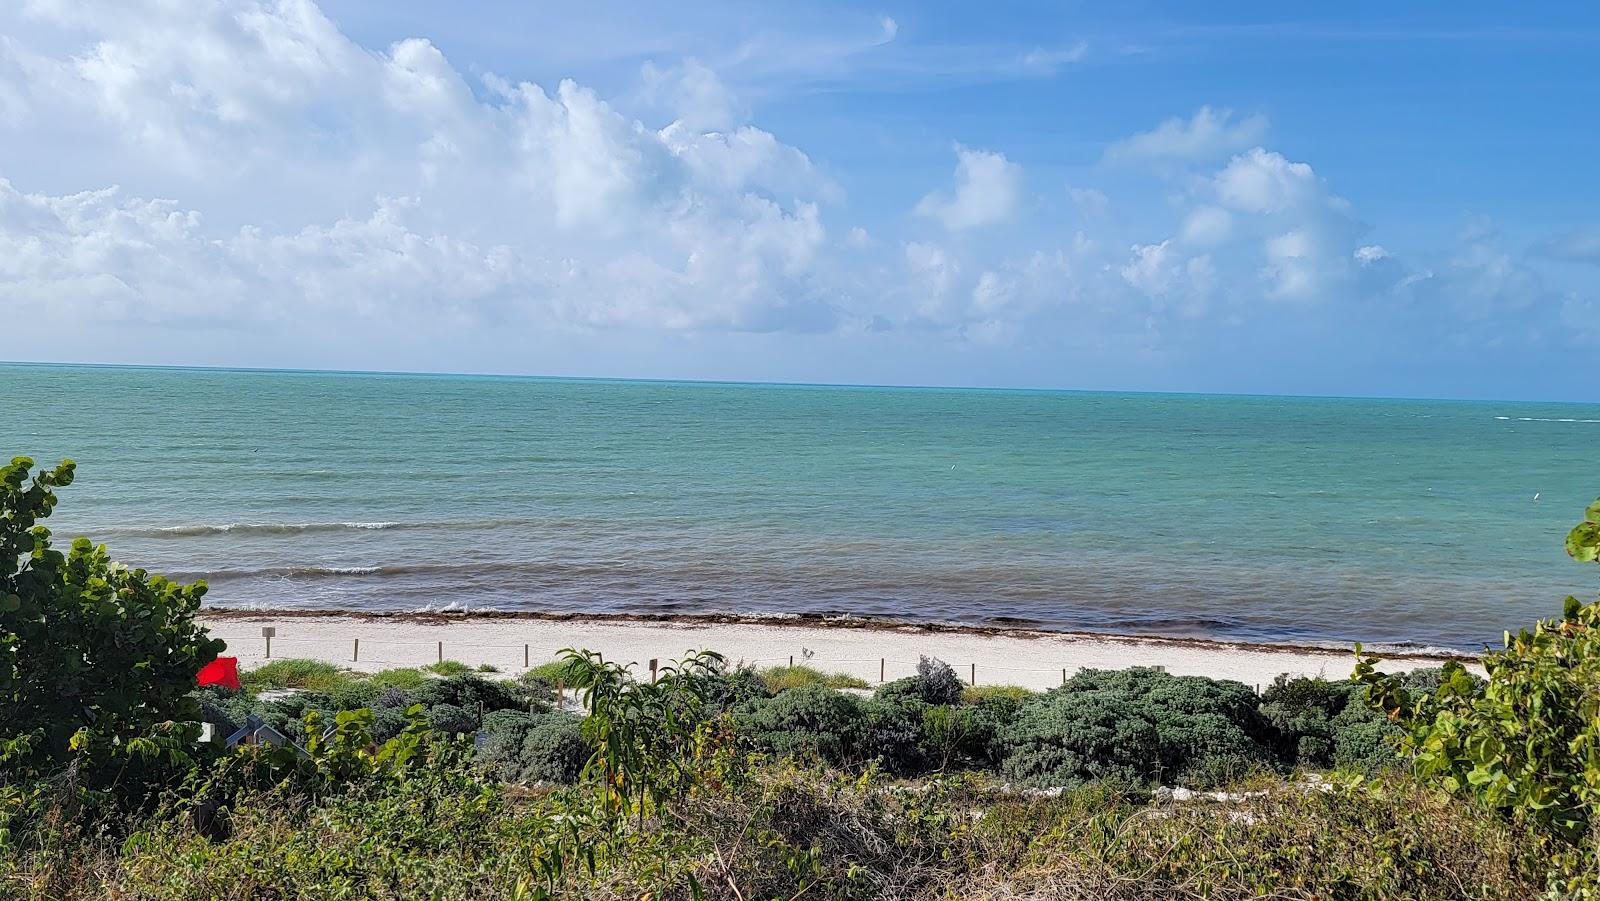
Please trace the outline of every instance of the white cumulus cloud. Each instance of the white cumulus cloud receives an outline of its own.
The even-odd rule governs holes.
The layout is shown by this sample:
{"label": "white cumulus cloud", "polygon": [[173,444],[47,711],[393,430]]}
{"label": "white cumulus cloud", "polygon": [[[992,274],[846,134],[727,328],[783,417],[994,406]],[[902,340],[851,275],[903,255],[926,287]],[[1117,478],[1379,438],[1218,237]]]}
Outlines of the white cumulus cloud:
{"label": "white cumulus cloud", "polygon": [[1261,142],[1266,134],[1269,125],[1265,116],[1255,115],[1238,118],[1232,110],[1202,106],[1190,119],[1172,118],[1163,122],[1153,130],[1137,134],[1111,145],[1105,153],[1107,159],[1162,162],[1175,161],[1203,163],[1222,158]]}
{"label": "white cumulus cloud", "polygon": [[[1125,368],[1186,351],[1200,358],[1262,323],[1449,336],[1462,345],[1594,334],[1592,291],[1560,289],[1492,235],[1471,232],[1430,257],[1370,230],[1316,168],[1263,147],[1267,118],[1207,106],[1108,147],[1105,158],[1145,162],[1092,185],[1092,170],[1030,204],[1022,170],[1001,145],[956,148],[953,176],[920,199],[908,224],[902,206],[846,197],[842,185],[873,184],[858,172],[836,172],[825,147],[801,149],[753,119],[752,105],[730,85],[768,85],[761,72],[823,69],[902,40],[894,20],[867,19],[863,32],[832,51],[774,34],[751,36],[733,58],[687,54],[640,66],[636,59],[603,91],[574,79],[518,80],[494,75],[418,36],[367,47],[343,33],[313,0],[30,0],[0,30],[0,308],[20,338],[99,335],[98,347],[122,348],[134,332],[186,353],[194,346],[301,348],[314,342],[389,368],[405,368],[447,334],[458,350],[426,358],[446,368],[476,368],[480,348],[497,351],[504,369],[528,343],[575,348],[573,355],[625,345],[669,356],[696,341],[743,348],[798,347],[816,332],[837,340],[883,335],[935,360],[948,348],[978,349],[1018,371],[1021,349],[1053,362],[1078,352]],[[1087,44],[1004,55],[1004,65],[1053,72],[1085,56]],[[1592,263],[1593,236],[1580,229],[1534,246],[1534,255]],[[994,68],[989,52],[969,70]]]}
{"label": "white cumulus cloud", "polygon": [[957,165],[953,192],[934,192],[925,196],[916,207],[916,213],[939,220],[949,230],[962,230],[999,224],[1013,217],[1021,203],[1022,168],[997,152],[957,147]]}
{"label": "white cumulus cloud", "polygon": [[[657,130],[623,114],[592,90],[567,79],[551,87],[488,76],[475,87],[431,42],[414,37],[375,52],[351,42],[310,0],[221,0],[196,6],[150,1],[30,5],[33,24],[81,52],[51,55],[8,40],[0,64],[0,128],[13,128],[0,151],[0,176],[12,176],[0,198],[0,245],[14,250],[0,271],[9,305],[26,310],[90,303],[106,315],[170,321],[293,321],[295,316],[450,317],[483,323],[514,317],[527,328],[556,324],[703,330],[814,330],[833,326],[837,313],[817,283],[817,254],[827,241],[819,205],[839,200],[840,191],[801,151],[736,118],[737,105],[708,69],[693,63],[656,73],[655,83],[677,118]],[[42,167],[17,141],[24,131],[38,140],[66,145],[84,131],[118,152],[98,154],[87,168],[108,179],[87,192],[52,196],[24,189],[16,178]]]}

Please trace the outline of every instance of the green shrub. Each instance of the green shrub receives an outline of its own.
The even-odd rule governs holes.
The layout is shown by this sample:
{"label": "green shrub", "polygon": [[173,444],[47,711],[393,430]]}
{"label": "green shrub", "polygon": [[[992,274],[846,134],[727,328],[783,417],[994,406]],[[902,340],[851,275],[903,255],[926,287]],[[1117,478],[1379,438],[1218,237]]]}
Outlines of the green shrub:
{"label": "green shrub", "polygon": [[465,664],[452,660],[443,660],[432,664],[426,665],[420,668],[439,676],[448,677],[462,676],[473,672],[474,670]]}
{"label": "green shrub", "polygon": [[1303,767],[1325,767],[1333,761],[1335,718],[1340,716],[1359,691],[1359,685],[1349,680],[1332,681],[1318,678],[1294,677],[1284,674],[1278,676],[1261,696],[1260,711],[1267,722],[1278,734],[1275,744],[1280,758]]}
{"label": "green shrub", "polygon": [[254,709],[255,701],[247,692],[218,686],[205,686],[195,690],[191,695],[198,701],[202,711],[203,721],[212,725],[214,740],[224,739],[243,726],[246,718]]}
{"label": "green shrub", "polygon": [[1232,719],[1216,713],[1190,713],[1157,718],[1155,722],[1161,742],[1162,768],[1156,775],[1158,779],[1180,785],[1204,787],[1228,785],[1250,774],[1274,768],[1278,763],[1271,751]]}
{"label": "green shrub", "polygon": [[1138,784],[1158,778],[1162,762],[1161,736],[1143,705],[1132,699],[1107,692],[1054,692],[1021,706],[1014,721],[1004,728],[1000,739],[1005,748],[1002,771],[1007,778],[1030,785],[1074,787],[1099,778]]}
{"label": "green shrub", "polygon": [[476,714],[453,704],[441,703],[426,707],[426,715],[430,728],[436,731],[449,734],[461,734],[475,731],[479,723]]}
{"label": "green shrub", "polygon": [[286,696],[257,704],[255,711],[262,720],[294,741],[303,744],[309,737],[305,731],[304,719],[314,711],[331,723],[338,711],[331,696],[318,692],[300,691]]}
{"label": "green shrub", "polygon": [[923,735],[924,712],[931,706],[916,700],[895,703],[873,698],[862,702],[859,707],[861,719],[856,729],[857,745],[847,758],[856,764],[877,760],[887,772],[901,776],[910,776],[924,771],[928,765],[928,757],[924,750]]}
{"label": "green shrub", "polygon": [[477,761],[496,777],[515,782],[514,772],[527,734],[534,724],[534,716],[522,711],[500,710],[487,713],[484,717],[475,741]]}
{"label": "green shrub", "polygon": [[914,699],[926,704],[945,705],[961,703],[963,684],[951,667],[939,660],[924,656],[920,658],[916,675],[886,683],[878,688],[875,694],[880,699],[893,702],[908,699]]}
{"label": "green shrub", "polygon": [[486,714],[477,741],[477,761],[496,777],[511,782],[550,782],[564,784],[576,781],[593,750],[584,740],[581,733],[581,718],[561,713],[543,713],[532,715],[520,711],[502,710]]}
{"label": "green shrub", "polygon": [[403,709],[410,707],[414,702],[411,692],[401,688],[393,687],[382,687],[371,703],[374,709],[390,708]]}
{"label": "green shrub", "polygon": [[370,709],[371,718],[370,729],[372,740],[379,742],[385,742],[398,736],[407,728],[408,720],[403,708],[395,707],[380,707]]}
{"label": "green shrub", "polygon": [[569,784],[577,782],[594,750],[584,739],[579,718],[567,714],[551,713],[535,717],[525,736],[512,777],[515,781]]}
{"label": "green shrub", "polygon": [[1109,777],[1132,782],[1175,781],[1206,786],[1275,763],[1269,744],[1273,733],[1256,707],[1257,699],[1250,687],[1235,682],[1171,675],[1159,669],[1135,668],[1121,671],[1082,671],[1061,687],[1022,702],[1014,722],[1000,730],[1004,771],[1013,778],[1035,784],[1076,785],[1092,779]]}
{"label": "green shrub", "polygon": [[864,717],[861,700],[814,683],[780,692],[770,699],[751,705],[739,713],[738,722],[741,729],[757,747],[776,754],[795,755],[814,754],[827,761],[837,764],[854,763],[861,738]]}
{"label": "green shrub", "polygon": [[1329,725],[1332,731],[1330,757],[1331,764],[1341,770],[1370,776],[1401,766],[1401,759],[1397,754],[1397,744],[1404,734],[1403,729],[1383,716],[1371,710],[1358,698],[1336,717]]}
{"label": "green shrub", "polygon": [[971,723],[972,731],[962,749],[965,754],[975,761],[991,767],[998,767],[1005,757],[1007,746],[1002,737],[1004,730],[1014,722],[1024,703],[1037,694],[1030,692],[1020,697],[1012,694],[999,693],[980,699],[970,707],[972,714]]}
{"label": "green shrub", "polygon": [[353,679],[346,682],[334,684],[321,690],[330,697],[335,710],[351,710],[371,707],[386,688],[367,679]]}
{"label": "green shrub", "polygon": [[793,689],[814,686],[820,686],[837,689],[842,688],[864,689],[869,687],[866,681],[846,674],[826,673],[805,665],[769,667],[758,671],[769,692],[776,694]]}
{"label": "green shrub", "polygon": [[883,683],[874,690],[873,697],[878,700],[890,703],[899,703],[908,701],[923,702],[921,687],[915,676],[911,676]]}
{"label": "green shrub", "polygon": [[487,680],[469,673],[440,679],[431,679],[410,693],[412,701],[429,707],[442,704],[461,708],[469,712],[476,720],[480,710],[485,712],[502,709],[527,709],[527,702],[514,687],[498,681]]}
{"label": "green shrub", "polygon": [[1240,802],[1144,805],[1139,795],[1097,783],[1052,799],[1023,797],[979,779],[946,778],[908,786],[775,762],[671,798],[665,812],[613,834],[595,813],[602,800],[591,785],[527,793],[488,783],[443,747],[428,746],[399,778],[367,778],[345,790],[309,792],[291,785],[244,793],[228,815],[229,838],[216,841],[194,830],[189,809],[174,807],[139,821],[128,841],[85,831],[57,838],[54,845],[0,856],[0,894],[82,901],[112,897],[204,901],[216,898],[549,899],[693,898],[692,875],[707,898],[864,899],[876,897],[1013,901],[1020,898],[1149,901],[1168,898],[1491,899],[1526,901],[1543,889],[1540,879],[1518,866],[1522,850],[1515,832],[1486,811],[1404,782],[1386,782],[1369,790],[1317,792],[1278,790]]}
{"label": "green shrub", "polygon": [[709,677],[705,682],[704,715],[709,718],[734,711],[748,704],[772,697],[772,693],[759,673],[749,667],[741,667]]}
{"label": "green shrub", "polygon": [[[1331,765],[1341,770],[1372,776],[1386,770],[1398,769],[1404,764],[1396,748],[1406,732],[1399,725],[1368,706],[1364,687],[1359,682],[1348,681],[1334,684],[1351,686],[1347,704],[1327,722],[1328,750],[1326,760],[1300,758],[1298,762],[1301,766]],[[1401,685],[1411,692],[1433,693],[1441,685],[1442,668],[1416,668],[1396,676]],[[1467,674],[1468,679],[1477,682],[1477,677]]]}

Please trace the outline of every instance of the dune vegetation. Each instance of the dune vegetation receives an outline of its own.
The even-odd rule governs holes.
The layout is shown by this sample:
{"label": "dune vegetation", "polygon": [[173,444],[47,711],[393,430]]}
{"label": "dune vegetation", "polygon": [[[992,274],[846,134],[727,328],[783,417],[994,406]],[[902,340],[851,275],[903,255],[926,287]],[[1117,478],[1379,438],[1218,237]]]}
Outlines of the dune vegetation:
{"label": "dune vegetation", "polygon": [[[242,691],[194,687],[195,672],[225,649],[192,621],[205,590],[111,564],[106,551],[80,540],[62,554],[41,524],[72,477],[71,463],[37,473],[21,458],[0,473],[0,897],[81,898],[799,899],[804,898],[1591,898],[1600,893],[1600,604],[1568,599],[1560,617],[1514,635],[1483,659],[1487,680],[1459,666],[1387,676],[1358,648],[1352,680],[1282,678],[1264,689],[1148,668],[1081,672],[1047,692],[970,688],[942,662],[926,658],[913,676],[866,691],[801,668],[753,671],[707,651],[661,669],[653,681],[579,649],[515,677],[449,665],[358,674],[316,661],[281,660],[246,674]],[[1568,553],[1586,563],[1600,557],[1600,501],[1568,538]],[[250,721],[268,724],[289,742],[225,747],[220,739]]]}

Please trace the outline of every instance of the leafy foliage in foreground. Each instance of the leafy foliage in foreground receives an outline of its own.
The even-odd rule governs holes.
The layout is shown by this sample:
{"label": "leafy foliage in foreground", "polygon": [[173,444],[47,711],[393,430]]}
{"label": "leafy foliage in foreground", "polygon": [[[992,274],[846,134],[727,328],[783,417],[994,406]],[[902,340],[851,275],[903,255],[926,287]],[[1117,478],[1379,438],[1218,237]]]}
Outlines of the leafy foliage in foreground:
{"label": "leafy foliage in foreground", "polygon": [[198,734],[198,709],[190,695],[196,673],[224,647],[192,622],[206,585],[186,586],[111,562],[106,549],[79,537],[66,555],[52,546],[50,530],[41,524],[57,505],[55,490],[71,484],[75,470],[71,460],[31,476],[33,460],[20,456],[0,469],[0,846],[15,818],[39,811],[51,782],[66,780],[73,786],[72,803],[98,803],[114,795],[133,802],[192,763],[190,749]]}
{"label": "leafy foliage in foreground", "polygon": [[[1600,894],[1600,600],[1586,604],[1568,596],[1562,617],[1506,637],[1504,650],[1484,655],[1487,683],[1472,678],[1459,664],[1447,664],[1435,691],[1413,692],[1400,679],[1378,672],[1375,657],[1361,656],[1355,676],[1367,685],[1370,704],[1393,718],[1404,730],[1403,746],[1419,775],[1437,782],[1450,792],[1472,798],[1531,830],[1560,875],[1557,888],[1562,892]],[[1581,562],[1600,562],[1600,500],[1566,539],[1568,553]]]}
{"label": "leafy foliage in foreground", "polygon": [[[506,783],[459,739],[430,730],[420,704],[408,708],[400,735],[374,745],[369,711],[341,711],[325,739],[321,712],[307,713],[308,757],[283,749],[254,748],[220,758],[152,815],[135,819],[125,841],[106,840],[79,819],[46,820],[0,864],[0,894],[66,898],[431,898],[582,899],[921,898],[1007,899],[1021,897],[1104,899],[1293,897],[1387,898],[1526,898],[1537,891],[1540,875],[1515,830],[1483,809],[1442,800],[1397,777],[1373,786],[1258,782],[1227,801],[1186,804],[1150,800],[1141,790],[1101,781],[1055,797],[1028,794],[977,773],[898,783],[871,766],[858,773],[748,753],[727,721],[699,716],[722,679],[716,657],[700,656],[665,670],[657,683],[638,683],[624,669],[574,653],[572,670],[590,710],[579,744],[589,755],[574,786],[530,791]],[[485,730],[508,737],[519,727],[528,737],[560,715],[503,710],[485,715]],[[816,699],[826,690],[814,687],[783,693]],[[967,709],[916,702],[922,711]],[[1079,688],[1107,684],[1097,673]],[[1160,682],[1140,673],[1131,684]]]}
{"label": "leafy foliage in foreground", "polygon": [[1538,893],[1539,875],[1526,869],[1515,832],[1486,812],[1400,783],[1312,791],[1277,781],[1241,801],[1171,803],[1102,783],[1054,797],[1030,797],[978,774],[908,783],[739,754],[712,734],[681,760],[694,782],[666,796],[645,819],[619,815],[593,783],[529,794],[488,779],[449,742],[423,736],[404,760],[379,752],[342,766],[352,779],[336,783],[306,775],[336,772],[331,745],[290,775],[244,788],[231,801],[224,838],[198,833],[181,801],[144,820],[120,846],[62,829],[0,865],[0,893],[73,898],[244,899],[248,898],[625,899],[1002,899],[1313,898],[1454,898],[1524,899]]}
{"label": "leafy foliage in foreground", "polygon": [[[231,754],[202,769],[154,815],[100,825],[76,819],[44,820],[0,867],[0,893],[69,898],[472,898],[549,899],[950,898],[995,899],[1024,897],[1134,899],[1183,897],[1526,898],[1536,893],[1542,877],[1539,856],[1513,824],[1470,804],[1444,801],[1397,775],[1377,784],[1302,784],[1262,776],[1224,801],[1184,804],[1151,800],[1139,786],[1099,779],[1057,796],[1032,794],[974,772],[904,783],[886,777],[860,738],[852,771],[756,753],[726,715],[708,718],[709,700],[746,683],[707,655],[667,669],[658,683],[637,683],[626,670],[575,652],[569,669],[591,712],[580,729],[574,716],[506,709],[485,713],[476,754],[461,739],[430,729],[422,704],[404,709],[401,733],[375,746],[371,711],[341,711],[325,739],[323,712],[305,712],[309,757],[264,748]],[[959,748],[985,708],[999,707],[1004,722],[1030,700],[1000,694],[968,707],[862,698],[812,687],[742,701],[755,712],[846,711],[821,732],[905,728],[907,711],[920,711],[921,755]],[[1165,673],[1087,674],[1063,698],[1164,698],[1173,711],[1204,717],[1234,700],[1232,690],[1173,684]],[[528,790],[504,779],[565,781],[510,771],[530,760],[521,750],[543,729],[565,735],[554,747],[575,784]],[[487,689],[462,682],[438,691],[438,700],[463,700]],[[1153,753],[1161,753],[1161,730],[1153,725]]]}

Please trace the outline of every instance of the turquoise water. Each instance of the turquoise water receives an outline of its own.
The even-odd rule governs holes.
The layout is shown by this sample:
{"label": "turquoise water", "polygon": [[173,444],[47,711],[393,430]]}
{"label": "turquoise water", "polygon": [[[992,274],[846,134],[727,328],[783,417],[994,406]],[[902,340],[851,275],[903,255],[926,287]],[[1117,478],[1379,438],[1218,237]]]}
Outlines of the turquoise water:
{"label": "turquoise water", "polygon": [[80,473],[51,522],[57,531],[107,542],[118,559],[184,578],[207,578],[215,606],[661,612],[824,613],[1274,641],[1371,641],[1471,647],[1558,609],[1566,593],[1593,594],[1600,580],[1561,553],[1562,536],[1599,492],[1600,405],[1453,402],[617,382],[568,380],[0,365],[0,453],[77,459]]}

